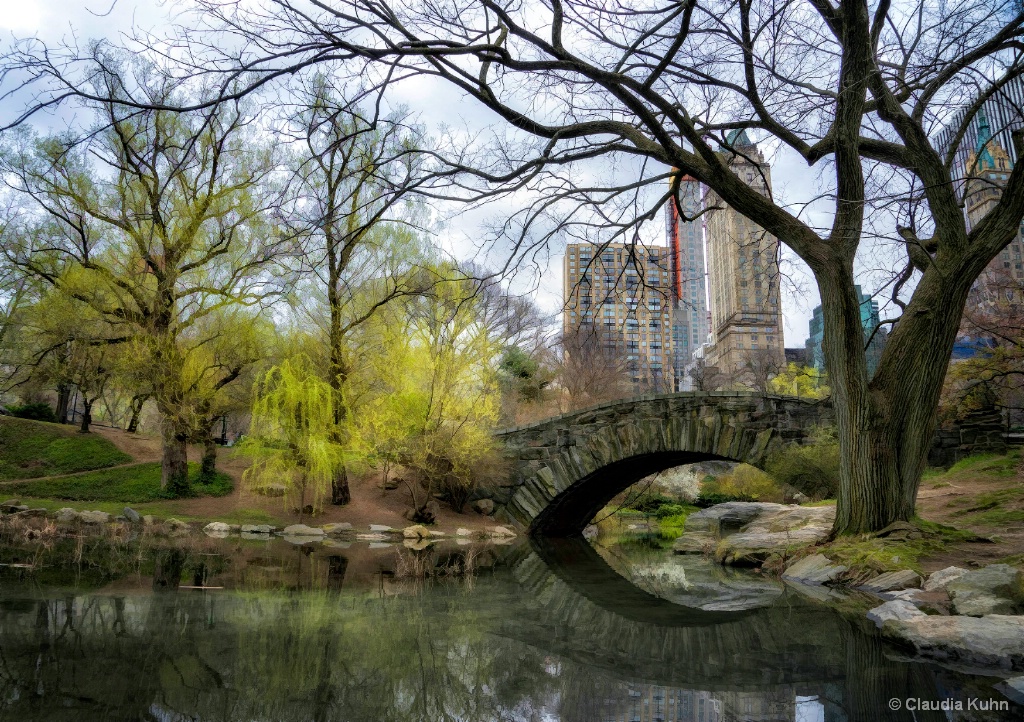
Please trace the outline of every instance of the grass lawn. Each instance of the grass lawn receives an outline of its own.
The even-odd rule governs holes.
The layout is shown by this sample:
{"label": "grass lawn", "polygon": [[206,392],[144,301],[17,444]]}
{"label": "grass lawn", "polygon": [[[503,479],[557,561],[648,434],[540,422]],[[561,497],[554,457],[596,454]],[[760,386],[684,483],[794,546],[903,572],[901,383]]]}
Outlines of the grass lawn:
{"label": "grass lawn", "polygon": [[0,416],[0,481],[34,478],[94,470],[131,462],[131,457],[117,449],[111,442],[95,434],[81,434],[72,428],[64,425]]}
{"label": "grass lawn", "polygon": [[[124,503],[134,503],[154,501],[170,498],[160,486],[161,466],[159,462],[151,462],[59,478],[45,479],[0,485],[0,495],[7,497],[24,497],[81,501],[106,501]],[[200,484],[197,477],[199,465],[191,462],[189,466],[192,483],[193,496],[225,496],[233,490],[232,480],[228,475],[220,473],[207,485]]]}

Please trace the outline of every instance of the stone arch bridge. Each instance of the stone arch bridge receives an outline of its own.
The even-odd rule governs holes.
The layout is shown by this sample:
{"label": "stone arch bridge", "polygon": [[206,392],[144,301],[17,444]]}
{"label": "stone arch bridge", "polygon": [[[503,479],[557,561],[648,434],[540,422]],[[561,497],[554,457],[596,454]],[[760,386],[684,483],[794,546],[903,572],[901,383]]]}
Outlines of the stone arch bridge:
{"label": "stone arch bridge", "polygon": [[511,468],[505,487],[491,490],[498,519],[534,535],[559,537],[579,534],[599,510],[618,493],[648,475],[674,466],[712,460],[744,462],[761,468],[773,450],[783,444],[805,442],[816,427],[835,423],[830,402],[752,393],[688,392],[619,400],[498,432],[495,436],[504,443]]}

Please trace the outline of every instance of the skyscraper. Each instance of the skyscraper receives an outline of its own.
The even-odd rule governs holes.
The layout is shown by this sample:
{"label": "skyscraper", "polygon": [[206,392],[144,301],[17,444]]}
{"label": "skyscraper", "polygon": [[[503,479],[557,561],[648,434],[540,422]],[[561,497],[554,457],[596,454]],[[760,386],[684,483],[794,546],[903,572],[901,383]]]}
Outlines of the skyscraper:
{"label": "skyscraper", "polygon": [[679,205],[682,210],[682,215],[673,200],[666,204],[666,234],[669,246],[671,273],[671,316],[672,330],[674,390],[686,388],[684,373],[694,351],[705,341],[709,328],[706,297],[703,223],[699,217],[702,201],[699,181],[684,175],[679,186]]}
{"label": "skyscraper", "polygon": [[[868,376],[872,377],[877,367],[888,336],[885,329],[880,329],[879,305],[869,294],[863,293],[860,286],[856,284],[855,289],[860,301],[860,316],[865,342],[870,341],[866,351]],[[824,330],[822,307],[819,305],[813,309],[809,327],[809,337],[806,343],[808,365],[812,366],[820,372],[825,372],[824,354],[822,349]]]}
{"label": "skyscraper", "polygon": [[672,389],[672,360],[670,268],[669,248],[611,243],[603,245],[567,244],[563,265],[563,329],[566,335],[592,330],[607,357],[619,359],[638,392],[664,392]]}
{"label": "skyscraper", "polygon": [[[778,240],[758,225],[727,205],[714,191],[709,190],[704,199],[706,211],[712,344],[707,357],[708,365],[716,367],[731,384],[760,385],[774,368],[775,374],[785,366],[779,294]],[[727,138],[727,147],[721,150],[733,172],[763,195],[768,195],[771,187],[770,167],[765,163],[762,154],[743,131],[733,131]]]}

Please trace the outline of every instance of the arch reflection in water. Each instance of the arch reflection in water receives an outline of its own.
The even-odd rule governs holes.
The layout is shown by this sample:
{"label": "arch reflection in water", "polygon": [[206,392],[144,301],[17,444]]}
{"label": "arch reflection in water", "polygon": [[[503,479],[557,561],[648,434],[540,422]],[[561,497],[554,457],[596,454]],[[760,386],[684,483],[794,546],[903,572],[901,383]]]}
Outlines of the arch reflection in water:
{"label": "arch reflection in water", "polygon": [[[383,586],[362,583],[351,575],[368,552],[353,546],[339,562],[337,550],[314,550],[302,563],[327,570],[317,588],[296,591],[240,588],[217,593],[182,590],[153,594],[151,581],[133,590],[126,583],[88,594],[68,587],[34,596],[26,586],[14,597],[0,591],[0,720],[255,720],[536,721],[591,722],[595,720],[795,720],[798,712],[815,712],[824,720],[910,720],[883,707],[893,693],[933,698],[939,691],[965,693],[975,680],[922,665],[893,662],[860,624],[784,592],[766,608],[737,613],[685,609],[631,586],[587,546],[561,544],[503,549],[493,572],[466,582],[452,579]],[[944,719],[938,715],[919,714],[917,720]]]}

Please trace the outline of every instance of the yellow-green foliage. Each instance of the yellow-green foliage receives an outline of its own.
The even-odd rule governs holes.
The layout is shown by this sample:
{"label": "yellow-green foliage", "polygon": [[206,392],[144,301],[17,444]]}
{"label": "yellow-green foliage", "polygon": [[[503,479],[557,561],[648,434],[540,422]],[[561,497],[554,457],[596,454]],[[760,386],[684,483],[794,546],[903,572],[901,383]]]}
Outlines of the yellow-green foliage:
{"label": "yellow-green foliage", "polygon": [[252,459],[252,465],[243,473],[243,480],[253,488],[264,488],[271,484],[285,484],[292,499],[297,493],[300,506],[311,503],[315,510],[319,508],[344,460],[341,446],[336,443],[336,427],[334,419],[334,396],[330,385],[318,376],[310,360],[304,354],[286,360],[271,369],[256,383],[249,436],[240,443],[238,451]]}
{"label": "yellow-green foliage", "polygon": [[752,466],[745,464],[740,464],[735,467],[732,472],[724,476],[705,481],[702,485],[701,491],[702,495],[711,494],[720,494],[725,496],[746,497],[761,501],[780,502],[784,499],[782,490],[773,478],[764,472]]}
{"label": "yellow-green foliage", "polygon": [[772,391],[779,394],[811,398],[826,398],[830,393],[830,388],[826,385],[824,374],[813,367],[803,366],[791,361],[784,371],[776,376],[769,382]]}
{"label": "yellow-green foliage", "polygon": [[418,469],[427,482],[451,494],[470,487],[479,471],[478,465],[493,452],[494,443],[490,432],[498,417],[500,400],[496,369],[501,349],[490,337],[469,284],[442,280],[428,294],[379,316],[364,332],[373,336],[375,353],[369,355],[361,371],[363,380],[352,379],[352,398],[348,398],[350,427],[348,435],[353,451],[370,466],[398,463]]}

